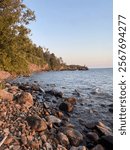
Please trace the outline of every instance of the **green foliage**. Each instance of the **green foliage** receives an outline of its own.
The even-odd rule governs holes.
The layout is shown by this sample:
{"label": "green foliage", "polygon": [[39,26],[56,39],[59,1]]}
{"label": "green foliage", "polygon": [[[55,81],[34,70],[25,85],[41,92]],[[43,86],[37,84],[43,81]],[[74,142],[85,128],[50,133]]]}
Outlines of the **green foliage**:
{"label": "green foliage", "polygon": [[30,41],[28,34],[29,35],[31,31],[26,27],[26,25],[35,20],[35,16],[33,11],[32,11],[23,4],[23,0],[1,0],[0,3],[0,69],[3,70],[18,74],[28,73],[29,71],[28,64],[31,63],[35,64],[42,67],[44,64],[48,63],[51,70],[59,69],[62,64],[61,59],[57,58],[52,52],[52,54],[48,51],[43,52],[43,48],[39,46],[39,47],[32,43],[31,39]]}

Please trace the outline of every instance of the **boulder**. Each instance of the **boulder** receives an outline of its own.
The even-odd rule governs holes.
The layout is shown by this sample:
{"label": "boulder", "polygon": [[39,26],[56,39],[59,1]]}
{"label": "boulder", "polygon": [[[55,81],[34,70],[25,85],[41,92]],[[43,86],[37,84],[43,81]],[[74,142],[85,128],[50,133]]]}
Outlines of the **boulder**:
{"label": "boulder", "polygon": [[103,136],[99,139],[99,143],[103,145],[106,149],[107,150],[113,150],[113,136],[109,135],[107,136]]}
{"label": "boulder", "polygon": [[60,142],[60,144],[65,146],[69,145],[69,139],[68,138],[64,133],[60,132],[58,134],[58,138]]}
{"label": "boulder", "polygon": [[61,122],[62,121],[58,118],[52,115],[48,116],[47,115],[47,119],[49,123],[55,123],[60,124]]}
{"label": "boulder", "polygon": [[89,134],[88,132],[86,136],[91,140],[95,142],[97,142],[99,139],[99,135],[98,137],[97,133],[93,132],[89,132]]}
{"label": "boulder", "polygon": [[12,94],[8,92],[3,89],[2,91],[0,88],[0,98],[4,100],[7,100],[12,101],[13,99],[13,94]]}
{"label": "boulder", "polygon": [[25,106],[25,107],[29,108],[34,105],[32,104],[34,103],[33,100],[33,98],[31,94],[27,92],[22,92],[20,96],[19,94],[18,101],[18,103]]}
{"label": "boulder", "polygon": [[11,75],[9,72],[4,71],[0,71],[0,80],[4,80],[12,76]]}
{"label": "boulder", "polygon": [[46,130],[47,128],[46,122],[39,117],[35,116],[28,116],[26,119],[30,127],[36,131],[40,131],[38,132]]}
{"label": "boulder", "polygon": [[69,112],[73,111],[73,107],[74,107],[71,103],[65,102],[64,102],[60,104],[59,107],[60,110],[65,112]]}
{"label": "boulder", "polygon": [[80,142],[81,144],[83,140],[83,136],[79,131],[72,128],[64,128],[64,132],[63,130],[64,134],[66,134],[70,141],[71,145],[75,146],[79,146],[80,144]]}
{"label": "boulder", "polygon": [[56,97],[63,98],[63,93],[55,90],[47,90],[49,91],[45,91],[45,93],[52,95]]}

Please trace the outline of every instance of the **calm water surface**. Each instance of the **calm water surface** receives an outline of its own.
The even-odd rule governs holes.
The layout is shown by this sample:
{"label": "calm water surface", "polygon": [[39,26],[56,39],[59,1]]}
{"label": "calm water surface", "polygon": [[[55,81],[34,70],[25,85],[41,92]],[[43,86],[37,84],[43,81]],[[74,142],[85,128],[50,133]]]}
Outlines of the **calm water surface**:
{"label": "calm water surface", "polygon": [[37,81],[38,84],[45,89],[55,89],[63,92],[65,97],[75,96],[78,100],[78,102],[75,109],[75,113],[73,114],[71,118],[74,123],[78,118],[88,121],[97,120],[97,121],[102,120],[107,124],[107,125],[112,126],[112,122],[113,118],[112,114],[109,110],[109,105],[113,103],[113,70],[111,69],[91,69],[87,71],[56,71],[46,72],[36,73],[32,75],[33,76],[27,78],[25,77],[21,77],[15,80],[18,82],[27,82],[32,83]]}

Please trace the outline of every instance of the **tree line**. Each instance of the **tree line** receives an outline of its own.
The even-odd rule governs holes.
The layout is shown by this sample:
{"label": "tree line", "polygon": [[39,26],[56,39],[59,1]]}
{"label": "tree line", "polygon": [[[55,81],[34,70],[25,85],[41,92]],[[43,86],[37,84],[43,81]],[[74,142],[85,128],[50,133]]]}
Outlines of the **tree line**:
{"label": "tree line", "polygon": [[4,70],[12,73],[21,74],[25,74],[29,72],[29,67],[28,67],[30,63],[35,64],[41,67],[48,63],[49,69],[54,70],[58,69],[62,66],[65,65],[63,62],[62,58],[57,58],[54,53],[50,53],[49,49],[43,48],[33,43],[31,39],[29,37],[30,32],[31,34],[31,30],[27,28],[27,25],[31,23],[31,21],[35,21],[35,16],[34,12],[25,5],[22,0],[0,0],[0,70]]}

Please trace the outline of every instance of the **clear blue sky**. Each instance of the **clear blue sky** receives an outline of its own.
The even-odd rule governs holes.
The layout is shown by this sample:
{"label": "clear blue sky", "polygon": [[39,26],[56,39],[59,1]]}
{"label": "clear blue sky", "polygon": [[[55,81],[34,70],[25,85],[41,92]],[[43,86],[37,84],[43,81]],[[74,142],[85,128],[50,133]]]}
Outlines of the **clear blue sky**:
{"label": "clear blue sky", "polygon": [[66,63],[71,64],[77,64],[86,65],[89,67],[112,67],[112,0],[24,0],[25,4],[31,9],[35,11],[36,18],[36,22],[31,23],[28,27],[32,30],[32,34],[31,39],[38,45],[44,46],[48,48],[51,52],[55,53],[58,57],[61,56]]}

